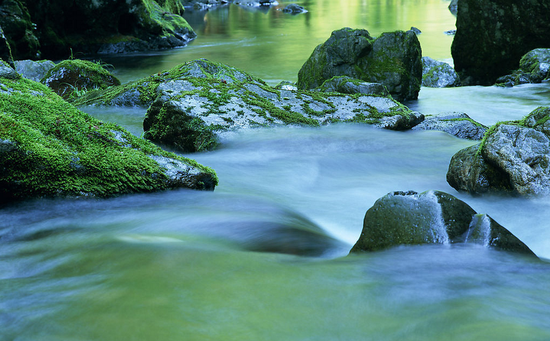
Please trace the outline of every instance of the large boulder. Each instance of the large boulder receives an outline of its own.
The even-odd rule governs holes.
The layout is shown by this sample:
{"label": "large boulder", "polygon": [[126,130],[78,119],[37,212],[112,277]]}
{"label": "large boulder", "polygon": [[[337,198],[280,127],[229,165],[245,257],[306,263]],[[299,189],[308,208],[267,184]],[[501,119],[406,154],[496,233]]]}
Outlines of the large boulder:
{"label": "large boulder", "polygon": [[487,130],[487,127],[473,120],[466,113],[449,113],[436,116],[429,116],[425,117],[424,121],[413,128],[413,130],[439,130],[460,138],[474,140],[481,140],[484,136]]}
{"label": "large boulder", "polygon": [[528,83],[539,83],[550,78],[550,48],[538,48],[530,51],[521,58],[519,65],[519,69],[513,72],[512,74],[500,77],[496,81],[498,85],[511,86]]}
{"label": "large boulder", "polygon": [[536,256],[528,247],[510,232],[485,214],[478,214],[466,203],[446,193],[437,191],[431,191],[420,193],[410,192],[393,192],[379,199],[375,203],[365,214],[362,233],[358,240],[351,250],[352,253],[367,251],[376,251],[400,245],[474,243],[501,250],[520,253],[532,256]]}
{"label": "large boulder", "polygon": [[490,128],[481,144],[458,152],[451,160],[447,176],[447,180],[451,186],[458,190],[474,193],[495,192],[507,192],[515,195],[528,196],[550,195],[550,108],[542,107],[537,109],[520,121],[502,122]]}
{"label": "large boulder", "polygon": [[40,43],[35,33],[36,28],[32,21],[27,8],[24,3],[19,0],[0,0],[0,11],[2,36],[6,39],[7,44],[8,56],[4,50],[0,57],[7,61],[12,62],[11,58],[20,59],[37,59],[40,55]]}
{"label": "large boulder", "polygon": [[0,78],[0,102],[2,106],[0,114],[0,205],[26,199],[49,197],[85,196],[106,197],[128,193],[149,192],[174,188],[213,189],[217,182],[217,177],[211,169],[200,165],[194,161],[162,150],[151,143],[135,136],[114,124],[104,123],[82,112],[61,98],[44,85],[21,77],[14,71],[18,78]]}
{"label": "large boulder", "polygon": [[462,84],[471,85],[477,84],[484,85],[493,85],[498,77],[509,74],[511,70],[517,69],[520,58],[529,51],[536,48],[550,47],[550,20],[550,3],[546,0],[461,0],[459,4],[456,24],[457,30],[451,48],[455,67],[461,78]]}
{"label": "large boulder", "polygon": [[[27,11],[28,22],[33,22],[32,28],[37,27],[35,32],[26,27],[25,32],[33,32],[38,39],[42,56],[51,59],[60,59],[69,57],[72,52],[97,53],[116,53],[142,50],[159,49],[183,46],[197,35],[180,15],[183,11],[183,6],[178,0],[115,0],[107,1],[85,0],[72,1],[58,0],[2,0],[6,2],[20,2]],[[18,50],[14,50],[12,45],[14,59],[36,59],[36,55],[22,54]],[[7,36],[11,37],[12,33],[3,27]],[[15,9],[10,8],[8,12],[16,15]],[[28,33],[27,38],[32,38]]]}
{"label": "large boulder", "polygon": [[144,122],[145,137],[158,143],[167,145],[182,151],[191,152],[214,148],[217,144],[219,136],[226,132],[244,128],[283,125],[301,125],[316,126],[337,122],[354,122],[372,124],[383,129],[404,130],[409,129],[422,121],[423,115],[413,112],[400,103],[387,96],[356,94],[352,95],[283,89],[278,89],[268,86],[263,81],[233,67],[200,59],[179,65],[170,70],[124,85],[100,91],[91,92],[74,103],[80,105],[137,105],[149,107]]}
{"label": "large boulder", "polygon": [[105,89],[111,86],[121,85],[120,81],[113,75],[98,63],[84,60],[73,59],[63,61],[47,71],[41,80],[41,82],[48,86],[56,93],[67,100],[71,100],[79,96],[81,93],[95,89]]}
{"label": "large boulder", "polygon": [[384,33],[376,39],[370,36],[368,30],[344,28],[333,32],[330,38],[324,43],[316,47],[312,54],[299,71],[297,85],[299,89],[313,89],[322,85],[324,81],[336,76],[347,76],[368,82],[379,83],[383,84],[394,98],[399,101],[417,99],[421,84],[422,72],[422,65],[421,61],[422,53],[419,41],[415,33],[411,31],[399,31],[388,33]]}
{"label": "large boulder", "polygon": [[460,85],[460,80],[458,75],[452,66],[447,63],[443,62],[437,61],[429,57],[422,57],[423,70],[422,71],[422,86],[438,88],[449,87],[455,87]]}

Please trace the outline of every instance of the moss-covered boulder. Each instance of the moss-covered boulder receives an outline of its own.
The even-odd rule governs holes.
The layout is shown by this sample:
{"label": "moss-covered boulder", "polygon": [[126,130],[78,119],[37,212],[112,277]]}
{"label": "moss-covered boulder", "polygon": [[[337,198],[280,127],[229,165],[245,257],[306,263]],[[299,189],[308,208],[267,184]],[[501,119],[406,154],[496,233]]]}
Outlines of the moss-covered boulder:
{"label": "moss-covered boulder", "polygon": [[446,87],[455,87],[460,85],[460,80],[458,75],[452,66],[447,63],[443,62],[437,61],[429,57],[422,57],[422,63],[423,67],[422,74],[422,86],[429,87],[439,88]]}
{"label": "moss-covered boulder", "polygon": [[539,48],[530,51],[521,58],[519,65],[519,69],[513,72],[512,74],[500,77],[496,80],[497,85],[511,86],[528,83],[539,83],[550,78],[550,48]]}
{"label": "moss-covered boulder", "polygon": [[420,44],[414,32],[410,31],[405,32],[401,31],[384,33],[376,39],[370,36],[368,30],[344,28],[333,32],[330,38],[324,43],[316,47],[312,54],[299,71],[297,85],[299,89],[313,89],[322,85],[324,81],[336,76],[347,76],[368,82],[379,83],[383,84],[394,98],[399,101],[417,99],[421,84],[422,72],[421,58],[422,54]]}
{"label": "moss-covered boulder", "polygon": [[120,81],[113,75],[99,64],[94,62],[83,60],[73,59],[75,60],[65,60],[48,70],[41,80],[41,82],[49,87],[56,93],[67,100],[72,100],[78,97],[85,92],[96,89],[105,89],[112,86],[121,85]]}
{"label": "moss-covered boulder", "polygon": [[[36,31],[32,31],[40,43],[40,49],[43,57],[51,59],[62,59],[70,56],[71,52],[98,53],[116,53],[177,47],[182,46],[195,37],[195,33],[181,15],[183,11],[183,6],[179,0],[113,0],[109,1],[81,0],[70,1],[60,0],[5,0],[4,2],[20,2],[27,11],[29,18],[28,22],[36,24]],[[18,59],[35,59],[36,56],[24,55],[14,50],[13,58]],[[16,11],[11,9],[7,12],[15,15]],[[13,35],[4,28],[7,36]]]}
{"label": "moss-covered boulder", "polygon": [[37,59],[40,55],[40,44],[38,39],[35,34],[36,28],[32,21],[25,3],[19,0],[2,0],[0,3],[0,15],[1,19],[0,23],[2,27],[2,34],[8,45],[7,47],[8,51],[4,51],[0,57],[5,60],[11,62],[12,58],[21,59]]}
{"label": "moss-covered boulder", "polygon": [[501,192],[524,196],[550,195],[550,107],[542,107],[535,110],[523,119],[519,121],[500,122],[489,129],[481,144],[458,152],[451,160],[447,176],[447,182],[455,189],[472,193]]}
{"label": "moss-covered boulder", "polygon": [[359,122],[373,124],[384,129],[406,130],[422,121],[423,115],[410,111],[407,107],[387,96],[332,93],[279,89],[269,86],[262,81],[234,67],[199,59],[179,65],[172,69],[128,84],[101,91],[91,92],[76,101],[77,105],[134,105],[149,106],[144,123],[145,137],[160,144],[168,145],[182,151],[191,152],[214,148],[218,143],[219,136],[225,132],[245,128],[295,124],[300,125],[317,126],[336,122]]}
{"label": "moss-covered boulder", "polygon": [[460,138],[474,140],[481,140],[484,136],[488,128],[472,119],[466,113],[450,113],[434,116],[428,116],[419,124],[412,129],[415,130],[439,130]]}
{"label": "moss-covered boulder", "polygon": [[471,243],[479,244],[501,250],[520,253],[532,256],[536,256],[528,247],[510,232],[485,214],[478,214],[466,203],[446,193],[437,191],[431,191],[420,193],[410,192],[393,192],[377,200],[373,206],[366,212],[361,235],[351,250],[352,253],[367,251],[376,251],[400,245]]}
{"label": "moss-covered boulder", "polygon": [[460,0],[458,7],[457,20],[456,24],[457,30],[451,47],[455,68],[460,76],[462,83],[468,85],[491,85],[495,83],[496,79],[509,73],[513,70],[517,69],[520,58],[529,51],[536,48],[550,47],[550,20],[550,3],[546,0]]}
{"label": "moss-covered boulder", "polygon": [[176,188],[207,189],[211,191],[218,182],[214,171],[193,161],[162,150],[148,141],[138,138],[114,124],[104,123],[82,112],[61,98],[44,85],[24,78],[14,79],[0,78],[0,204],[26,199],[46,197],[86,196],[105,197],[128,193],[148,192]]}

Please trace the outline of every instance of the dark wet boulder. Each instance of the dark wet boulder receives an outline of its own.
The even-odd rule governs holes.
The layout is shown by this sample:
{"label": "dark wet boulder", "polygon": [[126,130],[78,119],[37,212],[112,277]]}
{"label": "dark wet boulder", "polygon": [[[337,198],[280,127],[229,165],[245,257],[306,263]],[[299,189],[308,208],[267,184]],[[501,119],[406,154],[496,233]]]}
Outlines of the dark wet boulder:
{"label": "dark wet boulder", "polygon": [[96,89],[105,89],[111,86],[120,85],[120,81],[113,75],[98,63],[82,60],[75,59],[73,60],[65,60],[48,70],[41,80],[41,82],[49,87],[56,93],[65,99],[72,100],[80,95],[84,92]]}
{"label": "dark wet boulder", "polygon": [[512,194],[530,197],[550,194],[550,121],[550,108],[542,107],[537,109],[520,121],[503,122],[491,127],[485,136],[480,147],[460,151],[452,158],[447,175],[447,182],[456,189],[472,193],[495,192],[507,192]]}
{"label": "dark wet boulder", "polygon": [[442,131],[460,138],[474,140],[481,140],[484,136],[487,130],[487,127],[473,120],[466,113],[451,113],[435,116],[429,116],[425,117],[424,121],[412,128],[415,130],[437,130]]}
{"label": "dark wet boulder", "polygon": [[447,63],[443,62],[437,61],[429,57],[423,57],[422,60],[423,67],[422,74],[422,86],[438,88],[447,87],[455,87],[460,85],[460,80],[458,75],[452,66]]}
{"label": "dark wet boulder", "polygon": [[11,41],[18,39],[27,43],[33,43],[34,49],[23,50],[16,44],[11,44],[14,59],[37,59],[36,52],[39,46],[42,57],[53,59],[61,59],[69,57],[73,53],[116,53],[169,48],[183,46],[197,35],[181,16],[184,7],[179,1],[169,0],[118,0],[106,1],[84,0],[73,1],[57,0],[3,0],[4,4],[19,3],[26,14],[21,17],[15,7],[11,6],[4,11],[11,16],[24,19],[26,27],[16,32],[2,25],[6,35]]}
{"label": "dark wet boulder", "polygon": [[215,172],[191,160],[162,150],[151,143],[135,136],[114,124],[104,123],[82,112],[61,98],[44,85],[21,77],[17,79],[0,78],[0,101],[2,108],[0,119],[0,193],[0,203],[4,204],[21,200],[48,197],[107,197],[129,193],[149,192],[177,188],[207,189],[212,190],[217,183]]}
{"label": "dark wet boulder", "polygon": [[9,65],[5,61],[1,60],[0,61],[0,78],[5,78],[15,80],[21,78],[21,76]]}
{"label": "dark wet boulder", "polygon": [[497,85],[511,86],[528,83],[539,83],[550,78],[550,48],[539,48],[530,51],[521,58],[518,70],[514,71],[512,74],[500,77],[496,80]]}
{"label": "dark wet boulder", "polygon": [[35,61],[26,59],[28,60],[19,60],[14,62],[15,69],[19,74],[28,79],[39,82],[48,72],[50,70],[56,65],[53,61],[47,60]]}
{"label": "dark wet boulder", "polygon": [[522,242],[510,232],[485,214],[478,214],[466,203],[446,193],[437,191],[431,191],[420,193],[410,192],[393,192],[379,199],[375,203],[365,214],[362,233],[356,244],[351,248],[351,253],[366,251],[376,251],[400,245],[474,243],[501,250],[535,256],[533,252]]}
{"label": "dark wet boulder", "polygon": [[11,62],[11,58],[20,59],[37,59],[40,55],[40,44],[36,34],[36,25],[31,21],[31,17],[24,2],[17,0],[0,0],[0,14],[2,30],[2,35],[8,44],[9,59],[5,59],[6,53],[2,53],[2,58],[7,61]]}
{"label": "dark wet boulder", "polygon": [[299,89],[313,89],[319,87],[327,80],[336,76],[346,76],[367,82],[384,84],[394,99],[400,101],[417,99],[421,84],[422,72],[422,65],[421,60],[422,54],[420,44],[414,32],[410,31],[405,32],[401,31],[384,33],[377,38],[372,38],[367,30],[346,28],[332,32],[331,38],[324,43],[316,47],[312,54],[299,71],[297,85]]}
{"label": "dark wet boulder", "polygon": [[347,94],[364,94],[369,95],[388,96],[390,95],[388,91],[384,85],[379,83],[373,83],[365,82],[361,80],[355,79],[345,76],[336,76],[324,82],[318,89],[319,91],[326,92],[335,92]]}
{"label": "dark wet boulder", "polygon": [[458,9],[456,26],[457,30],[451,49],[455,67],[464,85],[491,85],[495,83],[496,79],[507,74],[518,68],[519,61],[524,54],[533,49],[538,48],[550,47],[550,20],[550,3],[546,0],[461,0]]}

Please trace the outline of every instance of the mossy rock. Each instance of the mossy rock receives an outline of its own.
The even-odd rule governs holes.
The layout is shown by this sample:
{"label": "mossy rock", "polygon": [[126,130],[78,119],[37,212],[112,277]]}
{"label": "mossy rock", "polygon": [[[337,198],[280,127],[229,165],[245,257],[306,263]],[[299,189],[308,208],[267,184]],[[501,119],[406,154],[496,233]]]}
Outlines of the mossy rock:
{"label": "mossy rock", "polygon": [[422,55],[420,44],[414,32],[410,31],[398,31],[381,34],[378,38],[372,38],[367,30],[357,30],[345,28],[333,32],[326,42],[316,47],[312,54],[299,71],[297,84],[298,88],[303,90],[316,88],[322,85],[324,81],[336,76],[346,76],[367,82],[384,84],[394,99],[401,101],[417,99],[421,87],[422,69],[421,59]]}
{"label": "mossy rock", "polygon": [[16,59],[35,59],[40,57],[40,43],[36,35],[35,26],[32,21],[28,10],[24,1],[14,0],[5,0],[0,3],[1,23],[0,36],[3,41],[0,47],[0,57],[11,63]]}
{"label": "mossy rock", "polygon": [[113,75],[98,63],[84,60],[75,59],[73,60],[65,60],[51,68],[41,80],[41,82],[49,87],[56,93],[67,100],[73,100],[78,97],[83,93],[91,90],[100,89],[105,89],[112,86],[120,85],[120,81]]}
{"label": "mossy rock", "polygon": [[16,79],[0,78],[0,203],[4,204],[21,200],[46,197],[107,197],[129,193],[149,192],[177,188],[207,189],[212,190],[218,182],[214,171],[191,160],[165,151],[145,140],[138,138],[115,124],[104,123],[79,110],[54,93],[44,85],[24,78]]}
{"label": "mossy rock", "polygon": [[514,252],[536,257],[534,253],[522,242],[510,232],[486,215],[479,215],[466,203],[449,194],[438,191],[430,191],[419,193],[412,191],[390,193],[376,201],[374,205],[366,212],[363,225],[363,229],[357,242],[349,252],[354,253],[381,250],[401,245],[472,243],[479,244],[500,250]]}
{"label": "mossy rock", "polygon": [[447,180],[451,186],[458,190],[466,191],[475,194],[490,192],[506,193],[528,197],[546,195],[550,194],[550,107],[540,107],[521,120],[514,121],[500,122],[489,128],[480,144],[460,151],[454,155],[451,161],[447,175]]}

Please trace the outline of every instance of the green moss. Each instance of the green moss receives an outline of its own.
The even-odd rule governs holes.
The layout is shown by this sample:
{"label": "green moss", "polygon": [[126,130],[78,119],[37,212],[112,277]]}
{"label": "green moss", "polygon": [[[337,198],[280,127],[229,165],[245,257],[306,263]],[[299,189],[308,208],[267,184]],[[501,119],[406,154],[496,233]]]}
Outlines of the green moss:
{"label": "green moss", "polygon": [[146,141],[138,138],[121,128],[113,124],[104,123],[80,111],[53,93],[44,85],[24,79],[18,81],[0,80],[10,92],[0,91],[0,139],[16,148],[16,152],[3,153],[0,163],[0,169],[4,170],[0,177],[0,185],[1,197],[15,200],[33,197],[65,195],[90,195],[104,197],[120,194],[165,189],[170,187],[170,181],[164,173],[164,169],[146,155],[156,155],[172,158],[183,162],[211,175],[214,182],[218,183],[214,171],[191,160],[165,151]]}
{"label": "green moss", "polygon": [[[187,29],[191,32],[193,31],[191,27],[184,18],[179,15],[174,13],[182,11],[183,7],[180,2],[173,0],[164,0],[162,5],[153,0],[141,0],[149,16],[144,16],[161,27],[165,35],[166,34],[172,34],[179,32],[183,29]],[[174,10],[177,12],[172,12]]]}

